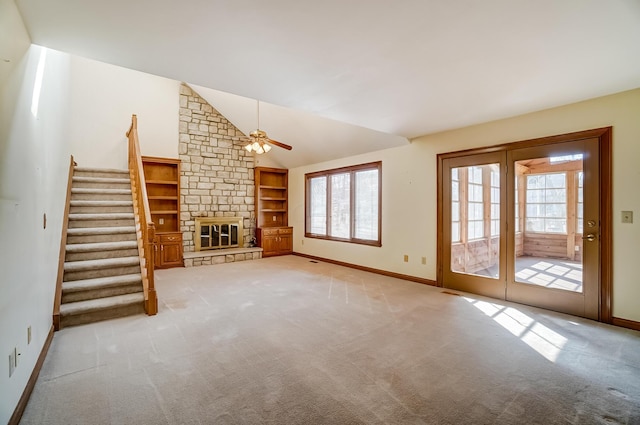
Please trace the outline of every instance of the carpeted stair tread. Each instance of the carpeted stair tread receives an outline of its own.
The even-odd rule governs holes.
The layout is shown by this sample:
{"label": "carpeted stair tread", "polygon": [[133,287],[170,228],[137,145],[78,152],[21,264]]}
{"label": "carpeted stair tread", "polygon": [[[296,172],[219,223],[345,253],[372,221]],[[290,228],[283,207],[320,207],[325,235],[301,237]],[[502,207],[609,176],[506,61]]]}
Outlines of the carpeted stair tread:
{"label": "carpeted stair tread", "polygon": [[121,174],[125,174],[129,175],[129,171],[127,170],[118,169],[100,168],[77,167],[74,167],[74,171],[79,173],[86,172],[97,172],[108,173]]}
{"label": "carpeted stair tread", "polygon": [[70,228],[67,233],[72,236],[91,235],[119,234],[126,233],[136,232],[135,226],[120,226],[118,227],[97,227],[75,228]]}
{"label": "carpeted stair tread", "polygon": [[144,302],[144,294],[140,292],[130,294],[113,296],[111,297],[88,300],[62,304],[60,307],[60,312],[61,316],[68,316],[88,313],[101,310],[106,310]]}
{"label": "carpeted stair tread", "polygon": [[94,188],[72,188],[71,193],[74,194],[93,194],[116,195],[124,195],[131,194],[131,189],[116,189]]}
{"label": "carpeted stair tread", "polygon": [[111,178],[107,177],[100,177],[78,176],[74,176],[72,179],[73,182],[91,183],[110,184],[130,184],[130,178],[121,178],[115,177]]}
{"label": "carpeted stair tread", "polygon": [[133,266],[138,265],[140,260],[137,256],[133,257],[106,258],[106,259],[89,260],[66,262],[64,264],[64,272],[76,272],[88,270],[104,269],[111,268]]}
{"label": "carpeted stair tread", "polygon": [[70,207],[100,207],[129,206],[133,206],[133,201],[121,201],[115,200],[111,201],[111,200],[106,201],[100,200],[70,200]]}
{"label": "carpeted stair tread", "polygon": [[65,282],[63,282],[62,287],[63,293],[68,293],[107,288],[117,286],[141,283],[141,274],[128,274],[126,275],[112,276],[99,278],[87,279]]}
{"label": "carpeted stair tread", "polygon": [[133,219],[135,214],[131,213],[74,213],[74,214],[68,214],[69,220],[112,220]]}
{"label": "carpeted stair tread", "polygon": [[137,242],[135,241],[120,241],[118,242],[109,242],[87,243],[72,244],[66,245],[66,252],[69,253],[87,252],[100,251],[109,251],[127,249],[134,249],[138,247]]}

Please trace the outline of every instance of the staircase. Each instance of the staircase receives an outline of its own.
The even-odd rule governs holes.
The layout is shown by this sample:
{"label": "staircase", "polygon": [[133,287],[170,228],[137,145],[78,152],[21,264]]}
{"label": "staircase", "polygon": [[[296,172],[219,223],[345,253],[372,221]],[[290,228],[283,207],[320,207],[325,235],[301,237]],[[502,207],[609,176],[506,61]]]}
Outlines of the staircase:
{"label": "staircase", "polygon": [[131,192],[131,185],[128,171],[80,168],[76,167],[73,174],[71,193],[60,310],[60,327],[86,323],[144,312],[144,298]]}

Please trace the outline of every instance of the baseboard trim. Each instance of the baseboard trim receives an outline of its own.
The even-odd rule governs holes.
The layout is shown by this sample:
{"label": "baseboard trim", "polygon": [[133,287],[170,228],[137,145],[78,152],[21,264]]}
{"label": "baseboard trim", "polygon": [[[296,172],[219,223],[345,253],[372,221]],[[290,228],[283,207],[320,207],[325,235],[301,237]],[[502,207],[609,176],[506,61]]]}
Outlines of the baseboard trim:
{"label": "baseboard trim", "polygon": [[383,270],[358,265],[311,255],[297,252],[294,252],[293,255],[299,256],[315,260],[351,268],[359,270],[395,278],[406,280],[431,286],[437,286],[436,281],[428,279],[407,275]]}
{"label": "baseboard trim", "polygon": [[640,331],[640,322],[624,319],[613,317],[612,319],[612,323],[613,325],[622,327],[638,331]]}
{"label": "baseboard trim", "polygon": [[54,334],[54,327],[52,324],[43,347],[33,370],[25,388],[19,401],[7,425],[18,425],[26,408],[28,402],[36,383],[53,338]]}

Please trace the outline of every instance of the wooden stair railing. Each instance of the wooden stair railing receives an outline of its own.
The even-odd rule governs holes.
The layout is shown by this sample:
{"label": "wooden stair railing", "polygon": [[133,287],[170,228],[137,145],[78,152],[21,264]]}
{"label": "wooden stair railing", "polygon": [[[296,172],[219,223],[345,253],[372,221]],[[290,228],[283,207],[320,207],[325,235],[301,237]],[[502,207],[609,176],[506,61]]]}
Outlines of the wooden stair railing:
{"label": "wooden stair railing", "polygon": [[144,304],[145,312],[149,315],[155,315],[158,310],[158,304],[154,281],[154,257],[156,242],[155,226],[151,218],[140,150],[137,129],[137,117],[134,113],[130,129],[126,134],[128,138],[128,163],[131,181],[136,228],[144,293]]}
{"label": "wooden stair railing", "polygon": [[74,170],[76,164],[72,155],[71,154],[68,176],[67,190],[65,208],[63,215],[63,219],[60,243],[58,272],[54,297],[53,316],[53,322],[54,330],[56,331],[60,330],[60,310],[62,294],[62,286],[64,271],[64,265],[66,252],[66,248],[68,225],[68,219],[70,208],[71,193]]}

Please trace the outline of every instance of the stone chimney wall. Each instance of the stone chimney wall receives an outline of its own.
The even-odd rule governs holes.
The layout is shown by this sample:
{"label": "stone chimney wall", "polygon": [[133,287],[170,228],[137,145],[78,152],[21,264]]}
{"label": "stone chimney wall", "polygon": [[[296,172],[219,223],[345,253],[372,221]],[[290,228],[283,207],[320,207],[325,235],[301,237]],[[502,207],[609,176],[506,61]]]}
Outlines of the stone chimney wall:
{"label": "stone chimney wall", "polygon": [[247,246],[255,235],[254,174],[254,156],[243,148],[242,139],[245,135],[187,85],[182,83],[180,91],[179,134],[179,154],[181,161],[180,183],[181,187],[180,200],[181,205],[180,224],[183,235],[183,243],[184,253],[195,251],[194,237],[196,217],[228,217],[239,216],[243,217],[244,235],[244,246]]}

